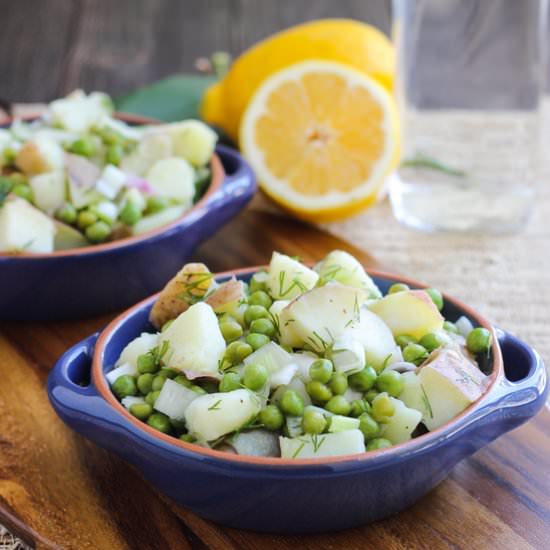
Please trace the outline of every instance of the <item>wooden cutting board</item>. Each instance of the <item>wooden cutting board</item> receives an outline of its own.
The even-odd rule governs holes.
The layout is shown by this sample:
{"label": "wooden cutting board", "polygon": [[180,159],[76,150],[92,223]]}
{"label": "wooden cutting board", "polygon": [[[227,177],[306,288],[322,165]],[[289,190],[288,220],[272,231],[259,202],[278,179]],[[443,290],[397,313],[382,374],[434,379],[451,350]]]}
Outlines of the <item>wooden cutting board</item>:
{"label": "wooden cutting board", "polygon": [[[550,412],[546,410],[530,423],[501,438],[456,467],[449,478],[413,507],[393,518],[354,530],[309,537],[260,535],[216,526],[175,505],[158,494],[132,467],[69,430],[57,417],[49,405],[45,389],[46,379],[53,364],[65,349],[105,325],[112,315],[80,322],[41,324],[0,323],[0,522],[31,545],[42,548],[91,549],[164,549],[175,548],[254,549],[397,549],[424,548],[499,549],[550,548]],[[356,255],[366,266],[379,267],[371,256],[317,229],[290,220],[250,211],[233,222],[196,252],[194,259],[203,261],[215,271],[267,263],[273,248],[312,261],[332,249],[343,248]]]}

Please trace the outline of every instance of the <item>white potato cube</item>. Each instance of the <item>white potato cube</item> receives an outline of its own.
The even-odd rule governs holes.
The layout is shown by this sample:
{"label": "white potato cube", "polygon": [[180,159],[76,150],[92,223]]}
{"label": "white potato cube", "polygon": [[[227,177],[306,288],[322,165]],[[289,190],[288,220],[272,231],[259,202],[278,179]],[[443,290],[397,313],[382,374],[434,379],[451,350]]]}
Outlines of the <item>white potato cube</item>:
{"label": "white potato cube", "polygon": [[26,175],[34,175],[63,169],[64,165],[64,150],[58,143],[50,139],[40,139],[36,138],[31,141],[26,142],[17,153],[16,164]]}
{"label": "white potato cube", "polygon": [[319,277],[317,273],[296,260],[286,255],[274,252],[270,261],[268,286],[273,297],[279,299],[292,300],[304,292],[313,288]]}
{"label": "white potato cube", "polygon": [[342,335],[335,340],[332,349],[332,360],[335,370],[346,374],[350,374],[361,371],[365,366],[365,352],[362,343],[353,337],[353,331],[346,329]]}
{"label": "white potato cube", "polygon": [[416,428],[422,419],[422,413],[415,409],[408,408],[400,399],[390,398],[394,404],[395,410],[394,414],[390,417],[387,423],[381,425],[381,436],[396,444],[401,443],[410,439],[412,433]]}
{"label": "white potato cube", "polygon": [[198,302],[179,315],[165,331],[159,336],[159,347],[166,341],[169,346],[165,359],[170,367],[184,372],[190,379],[203,376],[208,376],[216,378],[220,377],[218,370],[219,364],[225,352],[225,341],[220,330],[217,318],[211,306],[203,302]]}
{"label": "white potato cube", "polygon": [[358,288],[363,288],[368,291],[372,297],[377,298],[381,297],[381,293],[377,286],[355,257],[345,251],[339,250],[333,250],[316,266],[316,270],[323,279],[330,280],[334,280],[346,285]]}
{"label": "white potato cube", "polygon": [[176,220],[184,214],[186,207],[182,205],[170,207],[153,214],[144,217],[135,224],[132,228],[132,233],[135,235],[139,235],[158,228],[170,223]]}
{"label": "white potato cube", "polygon": [[168,130],[171,137],[175,154],[182,157],[193,165],[198,167],[206,165],[212,157],[217,140],[217,134],[205,124],[197,120],[187,120],[169,126]]}
{"label": "white potato cube", "polygon": [[367,297],[367,291],[346,286],[334,282],[330,282],[325,285],[314,289],[301,295],[282,310],[279,316],[281,337],[284,342],[293,341],[295,346],[307,344],[317,351],[323,351],[335,341],[340,335],[358,319],[361,305]]}
{"label": "white potato cube", "polygon": [[55,225],[52,219],[39,210],[35,208],[23,199],[7,200],[0,210],[0,251],[7,252],[21,252],[51,253],[54,249]]}
{"label": "white potato cube", "polygon": [[51,116],[52,122],[60,125],[66,130],[80,134],[88,131],[94,126],[99,123],[103,116],[111,114],[112,110],[112,104],[109,98],[106,94],[95,92],[87,95],[81,90],[76,90],[66,97],[52,102],[49,106],[49,113]]}
{"label": "white potato cube", "polygon": [[357,429],[352,429],[333,433],[322,434],[317,436],[305,435],[295,438],[279,437],[282,458],[302,459],[338,456],[365,453],[364,437],[361,431]]}
{"label": "white potato cube", "polygon": [[58,171],[40,174],[29,178],[29,184],[32,190],[35,203],[37,207],[51,215],[65,202],[66,187],[65,180],[65,176],[63,171]]}
{"label": "white potato cube", "polygon": [[114,165],[108,164],[104,169],[100,177],[95,184],[95,190],[105,197],[111,200],[115,198],[124,186],[128,178],[127,174]]}
{"label": "white potato cube", "polygon": [[157,345],[159,333],[148,333],[144,332],[139,336],[126,345],[115,365],[116,366],[123,364],[131,364],[137,368],[137,360],[139,356],[147,353]]}
{"label": "white potato cube", "polygon": [[212,441],[224,435],[237,430],[249,422],[261,409],[261,402],[253,392],[245,389],[239,389],[231,392],[206,394],[199,397],[191,402],[185,412],[185,417],[188,431],[193,434],[201,441]]}
{"label": "white potato cube", "polygon": [[187,206],[191,206],[195,191],[194,180],[195,178],[194,171],[190,164],[183,158],[169,157],[157,161],[153,165],[147,172],[146,179],[157,194],[174,199]]}
{"label": "white potato cube", "polygon": [[439,427],[452,419],[480,397],[487,387],[488,377],[482,373],[476,365],[458,351],[454,349],[444,348],[434,355],[432,359],[419,370],[419,378],[426,395],[428,412],[423,419],[425,425],[430,431]]}

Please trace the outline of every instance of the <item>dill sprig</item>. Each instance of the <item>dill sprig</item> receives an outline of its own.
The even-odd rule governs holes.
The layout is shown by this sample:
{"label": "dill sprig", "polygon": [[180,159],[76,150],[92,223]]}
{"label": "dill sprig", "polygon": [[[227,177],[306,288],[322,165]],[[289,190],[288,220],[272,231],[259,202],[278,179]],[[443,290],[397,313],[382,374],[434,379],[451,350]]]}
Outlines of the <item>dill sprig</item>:
{"label": "dill sprig", "polygon": [[220,410],[219,404],[220,405],[222,401],[221,399],[220,399],[216,401],[212,406],[208,407],[208,411],[213,411]]}
{"label": "dill sprig", "polygon": [[190,305],[192,305],[204,299],[206,296],[207,289],[204,289],[204,283],[211,281],[214,275],[211,273],[188,273],[186,282],[182,282],[185,286],[185,290],[178,297]]}
{"label": "dill sprig", "polygon": [[425,391],[424,387],[421,383],[420,386],[422,393],[422,399],[423,403],[429,414],[431,419],[433,419],[433,411],[431,405],[431,404]]}

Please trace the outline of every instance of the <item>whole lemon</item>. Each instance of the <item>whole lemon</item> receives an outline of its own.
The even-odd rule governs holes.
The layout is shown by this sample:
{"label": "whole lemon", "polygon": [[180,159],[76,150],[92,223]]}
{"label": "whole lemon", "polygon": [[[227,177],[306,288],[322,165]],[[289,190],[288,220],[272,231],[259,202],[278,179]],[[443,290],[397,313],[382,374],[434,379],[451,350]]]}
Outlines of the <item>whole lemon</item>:
{"label": "whole lemon", "polygon": [[369,76],[391,92],[393,86],[394,52],[391,42],[381,31],[367,24],[358,21],[345,19],[323,19],[295,26],[274,35],[258,43],[238,57],[225,77],[206,91],[201,107],[201,116],[207,122],[221,128],[237,142],[241,118],[253,94],[265,78],[285,67],[304,60],[313,59],[338,62],[352,67]]}

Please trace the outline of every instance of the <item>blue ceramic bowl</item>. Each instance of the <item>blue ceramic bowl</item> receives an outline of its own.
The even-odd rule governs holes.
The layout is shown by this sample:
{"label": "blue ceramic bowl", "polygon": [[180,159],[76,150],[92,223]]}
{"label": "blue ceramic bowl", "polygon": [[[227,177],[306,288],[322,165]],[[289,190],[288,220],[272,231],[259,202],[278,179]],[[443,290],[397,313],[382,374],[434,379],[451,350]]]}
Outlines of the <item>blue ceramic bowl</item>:
{"label": "blue ceramic bowl", "polygon": [[[443,480],[456,463],[503,434],[528,420],[543,406],[548,390],[546,370],[541,359],[533,349],[510,334],[493,329],[480,315],[446,295],[445,316],[451,320],[466,314],[474,324],[488,327],[494,334],[491,383],[486,393],[459,416],[439,429],[402,444],[361,455],[295,461],[286,459],[238,456],[202,448],[157,432],[132,417],[112,395],[104,376],[112,367],[124,346],[143,331],[152,330],[147,318],[155,297],[149,298],[115,319],[100,335],[94,334],[67,351],[60,359],[51,373],[48,384],[49,397],[57,413],[72,429],[135,465],[158,490],[202,517],[227,526],[271,533],[310,533],[344,529],[368,523],[396,513],[412,504]],[[370,272],[384,291],[395,282],[405,282],[412,287],[422,288],[426,285],[392,275]],[[239,278],[247,280],[254,271],[237,272]],[[227,278],[230,274],[222,274],[219,280]]]}
{"label": "blue ceramic bowl", "polygon": [[[174,222],[145,234],[100,245],[46,254],[0,255],[0,303],[0,320],[57,320],[83,318],[126,308],[163,287],[166,283],[189,257],[197,245],[212,235],[248,203],[256,190],[255,177],[249,166],[237,152],[219,144],[211,163],[212,180],[204,196],[194,207]],[[127,116],[121,118],[136,123],[149,123],[148,119]]]}

